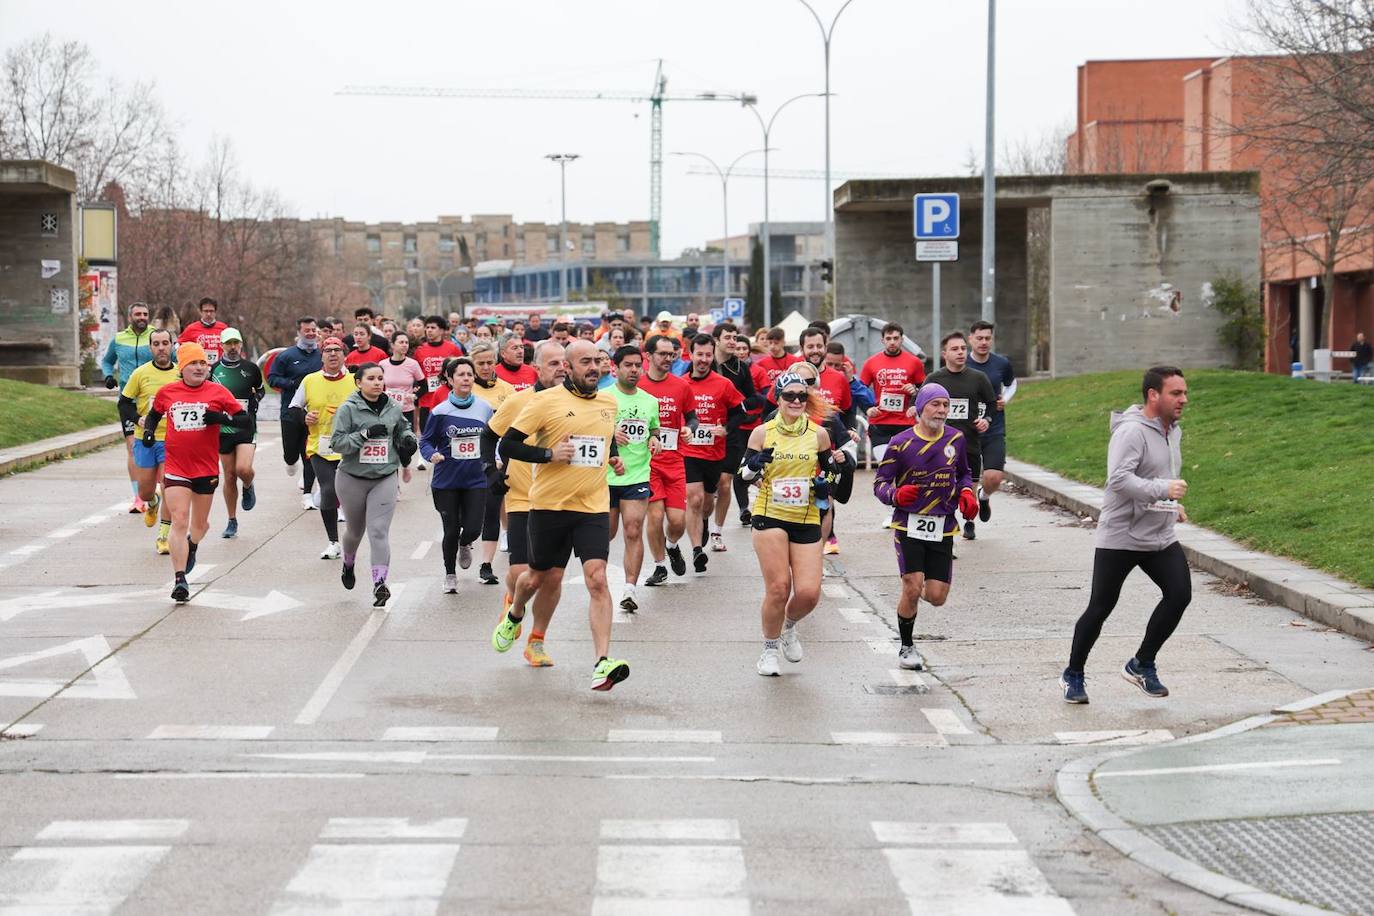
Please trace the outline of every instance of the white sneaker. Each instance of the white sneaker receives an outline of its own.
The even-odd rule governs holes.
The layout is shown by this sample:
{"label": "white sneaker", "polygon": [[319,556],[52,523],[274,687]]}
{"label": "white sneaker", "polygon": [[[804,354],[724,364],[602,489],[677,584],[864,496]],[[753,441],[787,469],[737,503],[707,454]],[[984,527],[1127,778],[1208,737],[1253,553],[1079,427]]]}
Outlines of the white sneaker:
{"label": "white sneaker", "polygon": [[723,535],[719,532],[713,532],[710,536],[710,550],[714,552],[723,552],[727,551],[727,547],[723,540]]}
{"label": "white sneaker", "polygon": [[465,570],[470,568],[472,560],[472,550],[471,545],[460,544],[458,550],[458,564],[460,568]]}
{"label": "white sneaker", "polygon": [[320,558],[326,560],[341,558],[341,548],[339,542],[332,540],[321,553]]}
{"label": "white sneaker", "polygon": [[444,584],[444,592],[447,594],[457,594],[458,582],[456,574],[446,574]]}
{"label": "white sneaker", "polygon": [[302,494],[301,502],[302,509],[309,511],[317,509],[317,507],[309,494]]}
{"label": "white sneaker", "polygon": [[761,654],[756,665],[757,673],[762,676],[780,676],[781,672],[778,649],[765,648]]}
{"label": "white sneaker", "polygon": [[286,472],[288,476],[294,478],[298,472],[298,465],[294,464],[288,464],[286,467]]}
{"label": "white sneaker", "polygon": [[789,662],[797,663],[803,660],[803,649],[795,625],[791,628],[783,628],[780,643],[782,653]]}
{"label": "white sneaker", "polygon": [[506,530],[502,530],[499,537],[498,547],[501,552],[509,552],[507,534]]}
{"label": "white sneaker", "polygon": [[924,665],[923,660],[913,646],[902,646],[899,650],[899,667],[908,670],[924,670]]}
{"label": "white sneaker", "polygon": [[312,489],[310,497],[312,508],[319,510],[320,506],[320,492],[318,486]]}
{"label": "white sneaker", "polygon": [[339,523],[344,523],[347,521],[341,503],[337,510],[337,519]]}

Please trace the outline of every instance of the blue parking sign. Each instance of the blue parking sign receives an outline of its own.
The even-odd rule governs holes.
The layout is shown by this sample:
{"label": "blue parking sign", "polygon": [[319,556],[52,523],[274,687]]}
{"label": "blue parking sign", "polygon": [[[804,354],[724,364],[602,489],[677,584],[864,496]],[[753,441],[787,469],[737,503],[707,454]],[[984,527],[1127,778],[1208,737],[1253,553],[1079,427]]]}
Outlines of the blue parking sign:
{"label": "blue parking sign", "polygon": [[741,298],[732,298],[724,298],[724,311],[727,319],[742,319],[744,314],[745,300]]}
{"label": "blue parking sign", "polygon": [[955,193],[917,194],[913,197],[914,237],[917,241],[940,240],[958,240],[960,232],[959,211],[959,195]]}

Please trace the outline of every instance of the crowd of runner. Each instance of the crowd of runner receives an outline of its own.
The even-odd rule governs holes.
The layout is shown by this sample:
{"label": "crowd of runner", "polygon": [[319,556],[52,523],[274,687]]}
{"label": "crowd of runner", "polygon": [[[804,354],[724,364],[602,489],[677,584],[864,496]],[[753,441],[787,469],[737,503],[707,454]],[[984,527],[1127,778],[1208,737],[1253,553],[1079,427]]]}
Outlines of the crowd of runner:
{"label": "crowd of runner", "polygon": [[[243,334],[217,320],[217,302],[205,298],[196,321],[179,333],[150,327],[148,307],[138,303],[104,359],[107,387],[119,387],[133,505],[156,535],[155,550],[171,557],[176,602],[190,600],[188,578],[208,530],[214,492],[222,487],[229,518],[221,537],[233,538],[257,501],[254,461],[260,405],[269,387],[280,394],[280,444],[287,474],[298,482],[302,510],[317,512],[325,537],[320,559],[339,562],[340,584],[352,591],[364,540],[372,604],[383,608],[390,597],[390,528],[402,484],[426,471],[439,522],[445,593],[455,593],[480,548],[475,584],[500,586],[501,612],[490,641],[496,652],[508,652],[525,633],[524,660],[536,668],[554,664],[544,642],[573,556],[581,565],[595,655],[591,688],[606,691],[629,676],[629,663],[611,656],[612,589],[607,577],[613,539],[623,536],[621,610],[639,611],[639,591],[689,574],[705,576],[713,553],[727,551],[723,532],[733,500],[740,523],[750,529],[762,581],[760,676],[775,676],[804,657],[799,625],[819,602],[825,555],[839,553],[835,509],[849,501],[866,439],[874,468],[873,494],[888,507],[901,593],[896,609],[899,666],[922,669],[912,633],[920,602],[944,605],[953,579],[955,539],[974,540],[1004,478],[1006,405],[1017,392],[1011,362],[992,350],[994,326],[984,320],[942,337],[937,368],[929,373],[898,323],[881,328],[882,350],[856,366],[822,320],[803,329],[791,351],[782,328],[765,328],[750,337],[728,321],[703,329],[697,315],[644,317],[612,311],[593,323],[485,322],[434,315],[399,324],[360,307],[351,329],[335,318],[300,317],[292,345],[269,352],[264,372],[244,355]],[[1063,685],[1068,702],[1087,702],[1082,665],[1129,572],[1140,565],[1165,591],[1144,644],[1122,672],[1148,694],[1163,697],[1153,658],[1187,606],[1187,568],[1171,532],[1186,485],[1178,476],[1176,422],[1187,397],[1181,371],[1162,366],[1146,374],[1143,414],[1129,416],[1113,436],[1108,492],[1122,505],[1104,513],[1090,606],[1079,624]],[[1147,501],[1153,529],[1144,537],[1123,513]],[[498,551],[508,553],[504,579],[494,571]],[[1138,465],[1163,460],[1143,482]],[[646,538],[652,569],[643,576]]]}

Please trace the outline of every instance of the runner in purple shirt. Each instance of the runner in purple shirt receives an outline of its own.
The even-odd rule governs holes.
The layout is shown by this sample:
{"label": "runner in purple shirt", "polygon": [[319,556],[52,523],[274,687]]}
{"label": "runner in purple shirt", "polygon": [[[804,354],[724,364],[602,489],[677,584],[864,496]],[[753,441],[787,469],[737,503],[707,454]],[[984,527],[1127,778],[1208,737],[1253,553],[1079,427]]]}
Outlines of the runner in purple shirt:
{"label": "runner in purple shirt", "polygon": [[892,437],[874,480],[874,495],[883,503],[895,507],[890,524],[903,587],[897,610],[900,637],[899,666],[919,671],[924,665],[912,642],[919,598],[934,606],[944,605],[952,579],[954,535],[961,529],[954,515],[956,509],[967,519],[979,511],[962,432],[946,425],[950,402],[949,392],[940,384],[928,383],[920,388],[916,397],[916,425]]}

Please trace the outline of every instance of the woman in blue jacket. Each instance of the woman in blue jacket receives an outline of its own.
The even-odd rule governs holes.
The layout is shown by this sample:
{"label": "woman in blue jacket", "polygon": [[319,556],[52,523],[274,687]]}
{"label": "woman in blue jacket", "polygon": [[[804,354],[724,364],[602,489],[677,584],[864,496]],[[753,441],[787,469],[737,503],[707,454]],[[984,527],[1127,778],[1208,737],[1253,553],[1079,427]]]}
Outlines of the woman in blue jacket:
{"label": "woman in blue jacket", "polygon": [[475,367],[470,358],[450,358],[443,366],[442,374],[451,391],[445,400],[434,406],[427,419],[420,443],[421,456],[432,466],[432,497],[443,524],[442,552],[445,569],[445,593],[457,593],[457,567],[467,569],[471,564],[471,545],[481,534],[488,483],[481,462],[480,436],[494,412],[486,401],[474,395]]}

